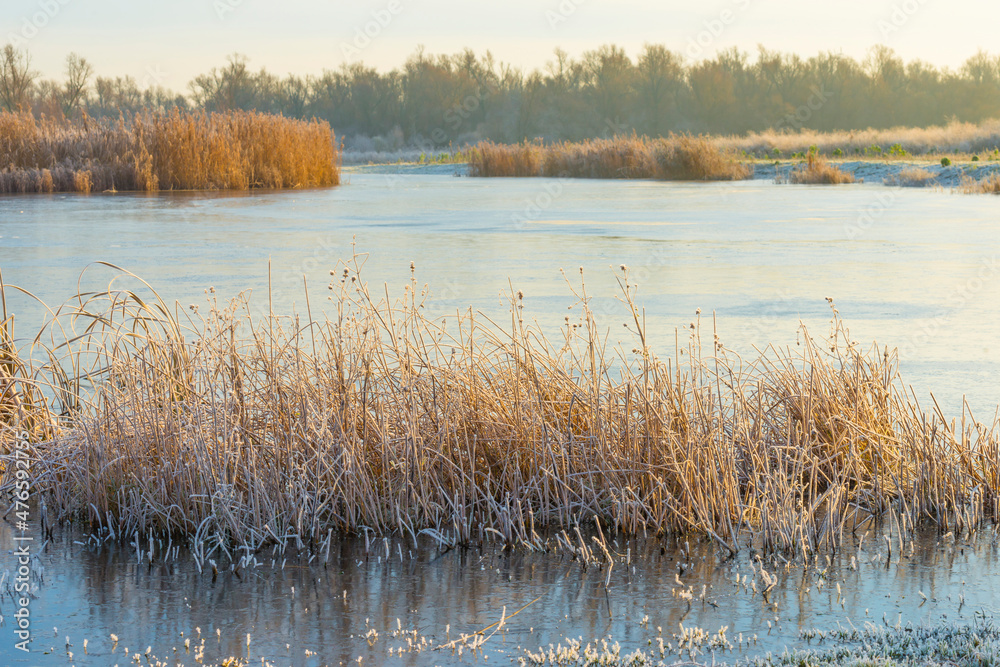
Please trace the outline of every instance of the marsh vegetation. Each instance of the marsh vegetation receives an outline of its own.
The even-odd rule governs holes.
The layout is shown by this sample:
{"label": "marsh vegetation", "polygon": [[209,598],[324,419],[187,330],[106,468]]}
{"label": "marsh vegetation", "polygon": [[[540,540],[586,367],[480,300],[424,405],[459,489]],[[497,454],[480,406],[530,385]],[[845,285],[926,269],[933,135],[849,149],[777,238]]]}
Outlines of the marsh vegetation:
{"label": "marsh vegetation", "polygon": [[76,121],[37,119],[29,113],[0,112],[0,153],[3,157],[0,184],[1,193],[24,193],[187,190],[245,190],[253,188],[298,188],[332,186],[339,183],[339,155],[333,132],[324,121],[307,122],[253,112],[183,113],[175,110],[170,113],[144,113],[118,121],[92,119],[85,116]]}
{"label": "marsh vegetation", "polygon": [[481,144],[469,152],[469,167],[471,176],[538,176],[580,178],[651,178],[661,180],[737,180],[751,177],[752,169],[739,163],[733,154],[719,150],[707,137],[672,136],[660,139],[617,137],[613,139],[549,145],[538,143],[525,143],[517,145]]}
{"label": "marsh vegetation", "polygon": [[[358,256],[334,270],[330,296],[336,313],[330,319],[252,317],[244,301],[211,301],[180,316],[169,304],[122,289],[81,295],[59,309],[38,336],[32,355],[5,345],[3,397],[5,458],[17,429],[31,427],[37,488],[59,518],[76,517],[122,537],[153,532],[187,536],[231,550],[237,545],[260,546],[290,537],[312,543],[365,528],[411,535],[426,532],[445,545],[466,545],[485,540],[543,550],[542,532],[598,524],[630,535],[702,534],[734,554],[747,546],[803,558],[835,548],[858,527],[885,521],[896,527],[901,545],[919,524],[968,533],[1000,515],[1000,422],[982,423],[964,412],[956,422],[934,405],[926,411],[897,376],[895,351],[874,346],[866,350],[850,339],[834,308],[829,337],[816,339],[804,331],[800,350],[769,349],[757,359],[741,359],[697,321],[668,354],[650,348],[627,268],[618,275],[622,298],[629,308],[632,346],[612,347],[596,326],[583,283],[574,288],[580,314],[555,341],[527,323],[520,292],[509,294],[509,320],[505,324],[468,312],[450,321],[426,318],[416,277],[397,300],[368,289]],[[13,468],[7,465],[0,489],[14,488]]]}

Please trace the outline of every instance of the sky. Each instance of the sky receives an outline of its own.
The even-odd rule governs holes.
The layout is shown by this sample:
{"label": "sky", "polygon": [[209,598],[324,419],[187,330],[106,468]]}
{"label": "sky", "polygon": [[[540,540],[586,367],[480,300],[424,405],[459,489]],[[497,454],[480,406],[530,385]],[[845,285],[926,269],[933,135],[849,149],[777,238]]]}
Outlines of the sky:
{"label": "sky", "polygon": [[316,74],[356,60],[386,70],[401,66],[422,44],[429,53],[456,53],[468,47],[481,54],[488,50],[500,61],[528,69],[543,68],[558,46],[574,56],[612,42],[636,57],[645,43],[661,43],[695,61],[732,47],[755,53],[759,43],[770,49],[810,56],[822,51],[835,51],[861,59],[873,44],[886,44],[907,60],[918,59],[955,69],[979,49],[1000,53],[1000,1],[945,2],[938,0],[725,0],[683,3],[673,0],[349,0],[4,0],[0,25],[0,43],[12,42],[29,50],[33,68],[47,78],[62,78],[67,54],[75,52],[91,61],[98,76],[134,76],[142,85],[158,84],[182,92],[195,75],[223,65],[231,53],[247,55],[254,70],[263,67],[278,74]]}

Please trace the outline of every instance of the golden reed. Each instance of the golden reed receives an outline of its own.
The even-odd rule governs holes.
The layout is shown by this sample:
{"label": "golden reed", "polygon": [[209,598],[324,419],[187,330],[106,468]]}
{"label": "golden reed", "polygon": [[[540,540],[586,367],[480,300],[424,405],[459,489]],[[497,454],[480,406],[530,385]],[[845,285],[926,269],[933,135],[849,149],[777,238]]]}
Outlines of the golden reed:
{"label": "golden reed", "polygon": [[709,138],[683,135],[672,135],[666,138],[653,139],[635,136],[546,145],[536,142],[508,145],[484,142],[470,150],[470,175],[483,177],[534,176],[581,178],[646,178],[666,180],[740,180],[752,176],[752,169],[739,163],[731,152],[718,149]]}
{"label": "golden reed", "polygon": [[176,110],[168,114],[146,113],[114,122],[98,121],[85,117],[73,122],[36,119],[29,113],[0,113],[0,193],[192,190],[245,190],[253,188],[305,188],[338,185],[340,177],[339,153],[334,135],[327,122],[313,120],[309,122],[255,112],[181,113]]}
{"label": "golden reed", "polygon": [[470,544],[487,538],[542,549],[544,529],[568,529],[594,521],[631,535],[702,533],[734,553],[747,546],[809,557],[837,547],[857,528],[891,525],[901,542],[923,523],[959,534],[1000,518],[1000,424],[948,419],[938,407],[924,413],[897,376],[895,352],[885,349],[859,350],[834,314],[829,340],[806,337],[802,349],[769,349],[756,360],[744,361],[716,341],[702,347],[700,324],[678,338],[677,349],[664,359],[649,347],[627,268],[619,275],[634,343],[621,350],[609,347],[579,287],[581,315],[556,342],[525,322],[522,294],[511,295],[508,326],[470,313],[446,321],[426,316],[415,278],[399,300],[368,291],[358,257],[336,269],[330,319],[253,317],[246,301],[210,302],[180,320],[168,303],[115,289],[81,296],[66,305],[35,339],[58,341],[74,319],[88,324],[85,336],[50,346],[47,365],[26,361],[9,347],[4,357],[1,491],[15,484],[9,451],[12,435],[24,422],[17,387],[45,388],[49,419],[34,429],[34,485],[60,517],[76,516],[127,538],[153,529],[227,547],[285,541],[318,543],[332,534],[372,529],[416,537],[423,531],[444,544]]}

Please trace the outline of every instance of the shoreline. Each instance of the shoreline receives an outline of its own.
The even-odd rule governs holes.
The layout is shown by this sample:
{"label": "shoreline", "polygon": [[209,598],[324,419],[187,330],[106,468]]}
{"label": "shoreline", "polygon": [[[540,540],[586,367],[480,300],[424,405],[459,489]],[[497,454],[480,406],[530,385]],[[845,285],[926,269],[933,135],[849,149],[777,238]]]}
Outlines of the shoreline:
{"label": "shoreline", "polygon": [[[1000,162],[965,162],[943,167],[938,160],[880,160],[828,159],[829,164],[854,175],[858,184],[898,186],[898,187],[957,188],[965,177],[980,180],[1000,172]],[[469,176],[469,163],[465,162],[423,164],[410,162],[386,163],[344,166],[342,170],[345,175],[357,174],[404,175],[428,175]],[[791,170],[803,164],[805,160],[781,160],[773,161],[749,160],[741,163],[753,168],[753,174],[745,180],[759,181],[764,180],[774,181],[779,174],[786,175]],[[916,169],[928,172],[931,176],[928,180],[918,183],[897,183],[885,181],[896,178],[907,171]],[[652,179],[612,179],[617,180],[656,180]],[[510,177],[515,178],[538,178],[534,177]],[[699,181],[676,181],[681,182],[703,182]]]}

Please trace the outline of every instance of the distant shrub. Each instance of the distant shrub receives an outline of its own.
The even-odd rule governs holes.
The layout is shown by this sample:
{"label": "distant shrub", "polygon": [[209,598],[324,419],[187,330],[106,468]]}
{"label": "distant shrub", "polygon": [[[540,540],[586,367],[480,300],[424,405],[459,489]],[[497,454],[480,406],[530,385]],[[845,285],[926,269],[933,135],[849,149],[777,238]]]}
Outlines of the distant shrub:
{"label": "distant shrub", "polygon": [[941,163],[942,167],[947,167],[951,166],[951,160],[947,157],[942,157],[941,159]]}
{"label": "distant shrub", "polygon": [[979,157],[978,155],[973,155],[971,159],[974,162],[978,162],[980,158]]}
{"label": "distant shrub", "polygon": [[842,149],[838,147],[834,150],[832,154],[836,157],[840,157],[844,155],[844,153]]}
{"label": "distant shrub", "polygon": [[888,152],[890,155],[899,157],[906,156],[907,152],[900,143],[896,143],[891,145]]}
{"label": "distant shrub", "polygon": [[966,194],[1000,194],[1000,173],[995,172],[981,180],[974,179],[967,176],[963,178],[959,186],[959,191]]}

